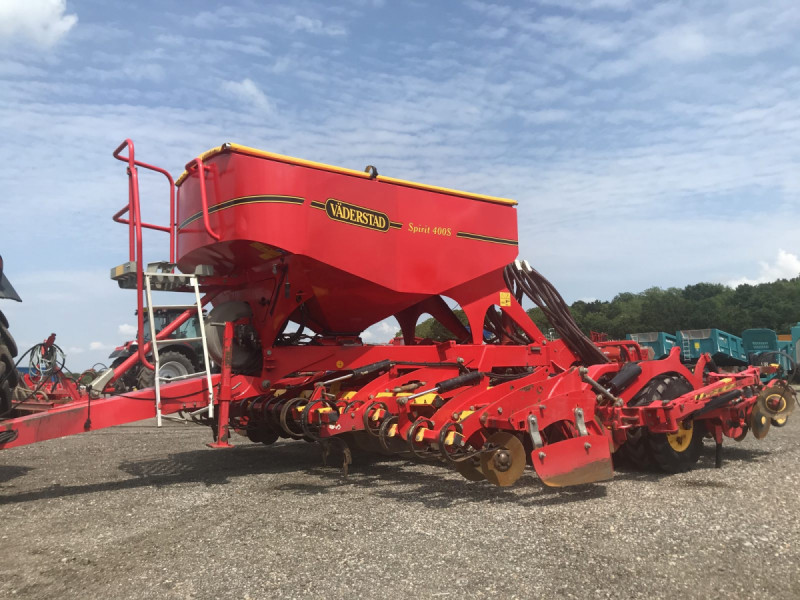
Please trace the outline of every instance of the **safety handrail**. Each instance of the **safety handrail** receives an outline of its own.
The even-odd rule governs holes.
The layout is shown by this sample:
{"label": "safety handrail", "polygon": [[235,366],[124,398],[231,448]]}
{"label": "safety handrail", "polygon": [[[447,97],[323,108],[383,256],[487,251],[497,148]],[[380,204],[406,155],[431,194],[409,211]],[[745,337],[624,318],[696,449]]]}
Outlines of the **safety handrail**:
{"label": "safety handrail", "polygon": [[[131,139],[125,139],[113,153],[114,158],[127,163],[129,171],[129,204],[113,215],[112,219],[116,222],[129,225],[130,233],[130,261],[136,260],[134,244],[135,229],[146,228],[165,232],[170,234],[170,262],[175,263],[175,235],[176,223],[175,214],[176,210],[175,195],[175,185],[173,177],[167,170],[150,164],[135,160],[134,155],[134,145]],[[136,166],[163,174],[168,180],[170,192],[170,226],[164,226],[148,223],[142,223],[138,217],[133,223],[128,219],[121,219],[122,215],[131,210],[131,204],[134,204],[134,209],[139,210],[138,174],[134,171]],[[120,156],[121,151],[126,147],[130,149],[128,157]],[[141,246],[135,249],[140,252]]]}
{"label": "safety handrail", "polygon": [[[112,216],[113,221],[129,225],[129,260],[136,264],[137,298],[137,353],[140,361],[148,369],[154,370],[154,365],[146,359],[144,339],[143,290],[142,227],[167,232],[170,236],[170,262],[175,263],[175,187],[173,178],[167,171],[159,167],[135,160],[135,151],[133,141],[126,138],[113,153],[113,157],[128,164],[129,192],[128,206],[124,207]],[[163,174],[168,180],[170,188],[170,223],[168,227],[147,223],[142,223],[140,204],[137,166]],[[129,151],[127,157],[119,154],[127,147]],[[121,218],[126,212],[130,215],[128,219]]]}
{"label": "safety handrail", "polygon": [[220,235],[213,231],[210,225],[208,203],[205,180],[205,167],[201,157],[198,157],[186,164],[187,173],[193,167],[197,167],[201,199],[202,216],[205,229],[209,236],[218,241],[221,239]]}

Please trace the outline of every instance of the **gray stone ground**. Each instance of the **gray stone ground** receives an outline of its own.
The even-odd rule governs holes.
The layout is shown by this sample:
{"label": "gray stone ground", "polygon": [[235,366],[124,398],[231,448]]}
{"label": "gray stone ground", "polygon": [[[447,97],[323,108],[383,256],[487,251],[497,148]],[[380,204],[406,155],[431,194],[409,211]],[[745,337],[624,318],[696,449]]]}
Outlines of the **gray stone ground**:
{"label": "gray stone ground", "polygon": [[1,559],[0,596],[7,598],[401,598],[800,598],[800,468],[800,425],[796,419],[761,442],[752,438],[727,444],[724,469],[714,470],[711,445],[696,470],[676,477],[619,470],[611,482],[562,490],[547,489],[529,472],[513,488],[499,489],[485,483],[469,483],[441,465],[382,459],[354,465],[349,479],[342,479],[335,468],[321,468],[318,447],[301,442],[284,442],[268,448],[236,438],[237,448],[223,451],[207,449],[208,429],[174,424],[159,430],[147,422],[0,452]]}

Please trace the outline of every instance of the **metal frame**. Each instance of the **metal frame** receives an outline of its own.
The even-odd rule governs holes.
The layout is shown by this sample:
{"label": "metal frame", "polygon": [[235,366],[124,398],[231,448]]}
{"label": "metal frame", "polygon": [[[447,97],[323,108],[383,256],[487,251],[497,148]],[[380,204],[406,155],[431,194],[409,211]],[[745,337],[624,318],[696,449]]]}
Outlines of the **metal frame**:
{"label": "metal frame", "polygon": [[[0,422],[0,447],[10,447],[146,418],[179,414],[214,428],[214,448],[228,448],[231,430],[265,443],[281,434],[297,437],[298,430],[323,444],[377,438],[385,449],[398,445],[422,457],[444,455],[454,465],[481,459],[482,470],[493,456],[501,456],[499,470],[518,450],[495,446],[509,434],[529,443],[528,459],[543,481],[551,485],[582,483],[611,477],[611,451],[624,446],[635,427],[670,436],[691,421],[701,422],[719,445],[724,437],[742,438],[756,414],[784,421],[796,402],[783,381],[768,382],[785,408],[768,407],[760,395],[766,388],[755,366],[734,374],[708,372],[709,356],[702,356],[692,370],[682,364],[677,346],[662,360],[651,360],[634,341],[598,341],[591,361],[571,342],[547,339],[523,311],[520,287],[513,293],[506,266],[517,256],[513,204],[482,201],[473,195],[383,178],[362,177],[305,161],[289,161],[227,145],[191,161],[180,181],[178,204],[171,176],[162,169],[135,160],[133,143],[126,139],[113,154],[128,165],[129,202],[112,218],[129,226],[129,258],[135,263],[138,316],[138,351],[102,381],[110,383],[138,360],[156,372],[156,388],[98,400],[87,396],[45,412]],[[205,375],[161,385],[158,344],[191,316],[194,306],[156,335],[152,313],[151,276],[142,265],[142,227],[170,233],[170,263],[191,274],[198,265],[216,261],[221,273],[207,276],[157,273],[168,278],[185,277],[194,293],[204,351]],[[224,325],[221,374],[211,375],[202,307],[211,302],[245,301],[253,315]],[[166,227],[141,222],[137,166],[165,174],[170,184],[170,223]],[[357,333],[393,313],[401,324],[405,345],[363,345]],[[247,373],[236,373],[231,356],[245,325],[258,336],[261,346],[260,366]],[[431,313],[460,339],[442,343],[416,340],[413,328],[422,313]],[[636,402],[654,384],[681,377],[692,391],[643,406]],[[288,319],[300,322],[316,335],[312,344],[289,343],[280,335]],[[484,317],[495,308],[496,343],[484,343]],[[147,300],[153,344],[143,342],[143,295]],[[454,317],[443,297],[454,299],[466,313],[468,327]],[[515,279],[520,285],[531,266],[517,262]],[[283,188],[264,192],[263,181],[281,181]],[[503,486],[509,482],[493,471],[492,480]],[[154,366],[145,359],[152,346]]]}

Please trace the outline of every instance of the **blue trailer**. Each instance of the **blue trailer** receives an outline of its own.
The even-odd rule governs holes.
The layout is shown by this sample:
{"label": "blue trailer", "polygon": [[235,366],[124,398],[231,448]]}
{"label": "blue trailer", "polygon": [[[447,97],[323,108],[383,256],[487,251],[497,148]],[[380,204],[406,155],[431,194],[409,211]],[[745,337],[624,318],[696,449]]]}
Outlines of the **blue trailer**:
{"label": "blue trailer", "polygon": [[645,332],[643,333],[634,333],[626,335],[626,339],[637,342],[640,346],[652,349],[654,359],[660,359],[666,357],[672,348],[677,345],[677,336],[664,332]]}
{"label": "blue trailer", "polygon": [[750,364],[759,365],[770,363],[778,363],[785,373],[792,369],[792,361],[787,357],[792,355],[791,342],[779,340],[776,332],[770,329],[760,328],[752,328],[742,332],[742,338],[744,349]]}
{"label": "blue trailer", "polygon": [[696,362],[702,353],[709,353],[716,364],[722,366],[745,366],[749,363],[741,338],[718,329],[711,328],[707,329],[682,330],[677,332],[677,338],[681,351],[683,361],[689,363]]}

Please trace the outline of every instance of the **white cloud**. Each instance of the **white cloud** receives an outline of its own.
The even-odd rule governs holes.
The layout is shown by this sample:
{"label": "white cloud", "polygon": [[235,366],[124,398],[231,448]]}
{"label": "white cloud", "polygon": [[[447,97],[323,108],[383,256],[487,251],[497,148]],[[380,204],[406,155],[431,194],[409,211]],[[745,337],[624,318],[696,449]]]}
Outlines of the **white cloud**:
{"label": "white cloud", "polygon": [[137,327],[133,325],[127,324],[121,324],[118,328],[118,332],[121,336],[130,337],[137,335]]}
{"label": "white cloud", "polygon": [[265,113],[270,113],[274,112],[273,104],[264,92],[248,77],[240,81],[224,81],[221,88],[241,101],[252,106],[259,111]]}
{"label": "white cloud", "polygon": [[692,25],[682,25],[663,32],[653,39],[652,44],[657,53],[666,59],[682,62],[686,62],[705,58],[712,50],[711,42],[707,36]]}
{"label": "white cloud", "polygon": [[[86,348],[74,362],[106,359],[102,350],[88,351],[90,340],[123,341],[120,323],[130,322],[135,299],[108,280],[108,268],[127,259],[127,231],[107,221],[127,195],[124,167],[108,154],[126,136],[135,140],[138,158],[179,174],[188,159],[228,139],[310,159],[357,168],[376,163],[382,174],[517,199],[521,250],[569,298],[609,298],[619,291],[759,276],[757,257],[775,257],[781,244],[791,254],[800,204],[800,50],[795,42],[800,24],[800,7],[795,0],[768,0],[758,6],[737,0],[714,3],[630,3],[629,10],[611,12],[627,1],[556,0],[521,9],[475,1],[435,31],[417,25],[441,9],[414,2],[392,18],[397,35],[386,37],[368,13],[312,0],[260,9],[258,3],[233,1],[193,22],[174,17],[168,34],[154,18],[125,20],[130,37],[122,46],[109,43],[120,31],[93,32],[90,6],[55,57],[12,48],[0,61],[0,114],[9,114],[7,139],[26,139],[26,144],[0,145],[0,180],[4,184],[3,219],[15,226],[3,232],[2,249],[24,303],[8,308],[19,338],[39,341],[55,330],[63,347]],[[162,181],[147,195],[147,174],[140,172],[146,221],[164,223],[168,217]],[[96,272],[41,273],[41,256],[55,256],[53,269],[72,264]],[[164,259],[166,242],[156,234],[144,240],[147,259]],[[359,31],[356,46],[326,33],[326,23],[339,23],[328,32]],[[373,325],[364,338],[384,342],[395,332]],[[71,149],[54,162],[52,139]],[[135,38],[142,50],[128,48]]]}
{"label": "white cloud", "polygon": [[367,343],[378,344],[386,343],[390,341],[400,329],[399,325],[394,318],[388,318],[371,326],[361,334],[361,338]]}
{"label": "white cloud", "polygon": [[44,48],[51,47],[59,41],[74,27],[78,20],[77,14],[65,14],[66,8],[66,0],[3,0],[0,4],[0,43],[6,42],[27,41]]}
{"label": "white cloud", "polygon": [[554,109],[543,109],[545,110],[533,111],[525,111],[521,113],[522,119],[528,123],[541,125],[560,122],[569,119],[571,115],[570,111]]}
{"label": "white cloud", "polygon": [[742,277],[728,282],[729,286],[734,288],[744,284],[756,285],[757,284],[771,282],[780,279],[789,279],[800,276],[800,256],[780,249],[774,263],[763,261],[759,261],[760,269],[759,275],[755,278]]}
{"label": "white cloud", "polygon": [[97,351],[98,350],[112,350],[115,346],[112,344],[107,344],[97,341],[92,341],[89,345],[89,350]]}
{"label": "white cloud", "polygon": [[324,24],[321,20],[311,18],[301,15],[295,15],[294,18],[288,25],[290,31],[300,31],[315,34],[323,34],[333,36],[338,36],[345,35],[346,31],[342,26],[335,24]]}

